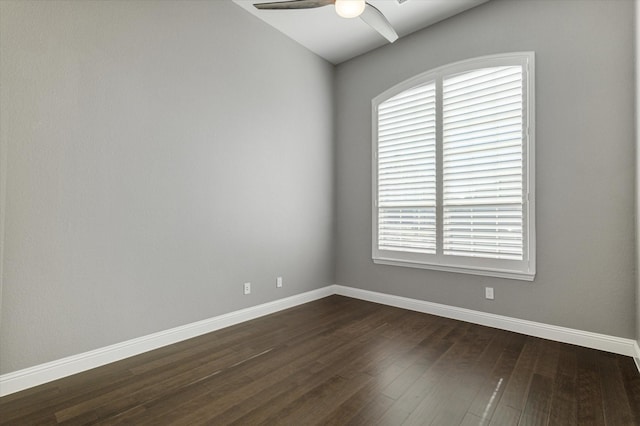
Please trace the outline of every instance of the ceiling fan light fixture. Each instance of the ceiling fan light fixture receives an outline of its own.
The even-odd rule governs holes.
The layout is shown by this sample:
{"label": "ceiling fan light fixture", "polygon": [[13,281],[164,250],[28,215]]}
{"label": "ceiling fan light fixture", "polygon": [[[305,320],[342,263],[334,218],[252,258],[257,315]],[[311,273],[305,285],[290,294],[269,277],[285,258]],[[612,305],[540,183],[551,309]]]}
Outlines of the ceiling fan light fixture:
{"label": "ceiling fan light fixture", "polygon": [[360,16],[363,12],[365,8],[365,0],[335,0],[335,7],[336,13],[340,16],[344,18],[354,18]]}

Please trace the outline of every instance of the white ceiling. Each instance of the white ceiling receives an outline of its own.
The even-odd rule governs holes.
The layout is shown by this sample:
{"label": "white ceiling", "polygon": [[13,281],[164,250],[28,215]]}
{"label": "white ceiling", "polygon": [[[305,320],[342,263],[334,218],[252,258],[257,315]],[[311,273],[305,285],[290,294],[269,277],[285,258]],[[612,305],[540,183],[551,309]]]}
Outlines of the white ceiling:
{"label": "white ceiling", "polygon": [[[384,38],[360,19],[347,19],[339,17],[332,6],[301,10],[257,10],[252,4],[278,0],[232,0],[238,5],[315,53],[334,64],[342,62],[388,43]],[[404,36],[483,3],[489,0],[407,0],[401,4],[396,0],[368,0],[369,3],[377,8],[385,15],[400,37]]]}

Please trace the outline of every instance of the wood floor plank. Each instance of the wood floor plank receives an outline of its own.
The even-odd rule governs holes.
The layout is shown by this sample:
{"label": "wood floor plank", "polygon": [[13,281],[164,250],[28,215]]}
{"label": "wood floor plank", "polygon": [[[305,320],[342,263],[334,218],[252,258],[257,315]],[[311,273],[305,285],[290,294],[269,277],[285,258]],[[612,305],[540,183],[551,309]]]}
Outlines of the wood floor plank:
{"label": "wood floor plank", "polygon": [[558,360],[556,374],[565,376],[571,378],[575,378],[577,373],[577,360],[576,347],[572,345],[568,345],[564,344],[561,349]]}
{"label": "wood floor plank", "polygon": [[640,424],[640,376],[637,367],[632,359],[620,357],[618,359],[618,363],[629,403],[636,424]]}
{"label": "wood floor plank", "polygon": [[296,425],[307,424],[318,424],[327,412],[330,412],[335,406],[339,406],[365,386],[372,380],[372,377],[365,375],[359,375],[349,379],[343,377],[338,375],[331,378],[298,398],[281,410],[266,420],[267,424],[271,423]]}
{"label": "wood floor plank", "polygon": [[494,356],[497,356],[497,361],[490,375],[485,381],[483,385],[476,395],[468,411],[485,420],[491,419],[502,396],[522,350],[525,340],[523,336],[502,334],[502,338],[506,341],[501,344],[502,340],[497,340],[498,349],[504,347],[503,351],[496,351]]}
{"label": "wood floor plank", "polygon": [[546,425],[548,421],[551,404],[551,398],[553,386],[552,379],[538,373],[534,373],[531,382],[526,403],[521,416],[519,426],[527,426]]}
{"label": "wood floor plank", "polygon": [[382,394],[378,394],[377,397],[362,407],[354,417],[345,423],[340,422],[339,424],[346,424],[350,426],[366,426],[375,424],[393,403],[394,400]]}
{"label": "wood floor plank", "polygon": [[607,353],[340,296],[333,296],[240,324],[8,396],[0,399],[0,425],[166,425],[288,424],[359,425],[538,425],[640,425],[640,377],[632,358]]}
{"label": "wood floor plank", "polygon": [[489,424],[491,426],[507,426],[518,425],[521,415],[521,410],[516,409],[504,404],[497,407],[493,415]]}
{"label": "wood floor plank", "polygon": [[530,381],[534,371],[534,367],[541,349],[541,341],[536,338],[528,338],[521,352],[514,370],[506,387],[499,403],[501,405],[507,405],[521,411],[524,407],[527,398]]}
{"label": "wood floor plank", "polygon": [[561,343],[551,341],[541,345],[541,349],[537,357],[533,373],[551,379],[555,377],[560,355]]}
{"label": "wood floor plank", "polygon": [[459,426],[483,426],[487,424],[489,424],[481,418],[471,413],[466,413],[466,414]]}
{"label": "wood floor plank", "polygon": [[[489,353],[490,344],[493,339],[494,333],[489,329],[478,326],[465,326],[464,331],[459,333],[454,345],[442,356],[425,377],[421,378],[408,392],[399,399],[392,409],[399,412],[398,408],[403,408],[408,415],[402,424],[456,424],[461,422],[480,387],[483,379],[488,372],[479,373],[474,371],[475,367],[479,365],[486,367],[485,354]],[[396,418],[401,417],[395,412]]]}
{"label": "wood floor plank", "polygon": [[577,409],[576,382],[576,378],[563,374],[557,374],[554,381],[552,395],[548,424],[556,426],[566,426],[577,425]]}
{"label": "wood floor plank", "polygon": [[[389,395],[389,390],[387,386],[383,391],[384,395],[395,401],[378,421],[381,424],[399,424],[405,420],[414,410],[424,398],[428,391],[435,388],[443,379],[443,374],[438,371],[431,370],[429,367],[435,363],[451,346],[450,342],[441,341],[438,346],[432,347],[432,354],[433,358],[424,360],[418,363],[418,367],[405,369],[403,373],[403,379],[400,385],[395,381],[393,391],[398,393],[395,399]],[[420,375],[414,377],[409,386],[407,386],[407,372],[414,373],[419,369],[424,372]]]}
{"label": "wood floor plank", "polygon": [[605,424],[602,394],[600,371],[598,367],[596,356],[596,352],[588,349],[578,348],[576,380],[577,418],[578,424],[582,425],[584,424],[601,426]]}
{"label": "wood floor plank", "polygon": [[630,425],[634,423],[634,415],[630,407],[629,402],[620,371],[618,367],[617,358],[602,354],[598,354],[601,377],[603,401],[603,405],[605,413],[605,420],[608,425]]}
{"label": "wood floor plank", "polygon": [[376,379],[372,377],[372,380],[355,393],[349,398],[337,406],[329,407],[326,413],[321,413],[318,418],[318,423],[325,425],[342,425],[351,422],[353,418],[357,416],[362,409],[376,399],[377,395],[378,384]]}

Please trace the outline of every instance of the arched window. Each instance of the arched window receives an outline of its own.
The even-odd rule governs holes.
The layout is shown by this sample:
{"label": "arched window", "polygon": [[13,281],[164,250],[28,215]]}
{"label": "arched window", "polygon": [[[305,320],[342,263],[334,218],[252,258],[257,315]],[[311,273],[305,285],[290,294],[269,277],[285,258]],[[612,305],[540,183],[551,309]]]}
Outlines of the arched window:
{"label": "arched window", "polygon": [[373,260],[377,263],[528,280],[533,280],[535,275],[534,142],[534,53],[528,52],[495,55],[463,61],[426,72],[397,85],[373,99]]}

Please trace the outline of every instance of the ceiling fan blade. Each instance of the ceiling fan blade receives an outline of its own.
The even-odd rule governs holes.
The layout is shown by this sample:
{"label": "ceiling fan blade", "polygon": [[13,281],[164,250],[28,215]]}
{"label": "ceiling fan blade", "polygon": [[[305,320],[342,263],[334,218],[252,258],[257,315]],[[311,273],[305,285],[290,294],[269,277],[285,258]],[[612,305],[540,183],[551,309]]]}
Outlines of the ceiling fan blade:
{"label": "ceiling fan blade", "polygon": [[367,2],[364,11],[360,16],[362,20],[373,28],[390,42],[392,43],[398,39],[398,35],[384,15],[376,8],[368,3]]}
{"label": "ceiling fan blade", "polygon": [[336,0],[289,0],[291,1],[286,1],[263,3],[255,3],[254,6],[258,9],[274,10],[283,9],[303,9],[316,8],[334,4]]}

